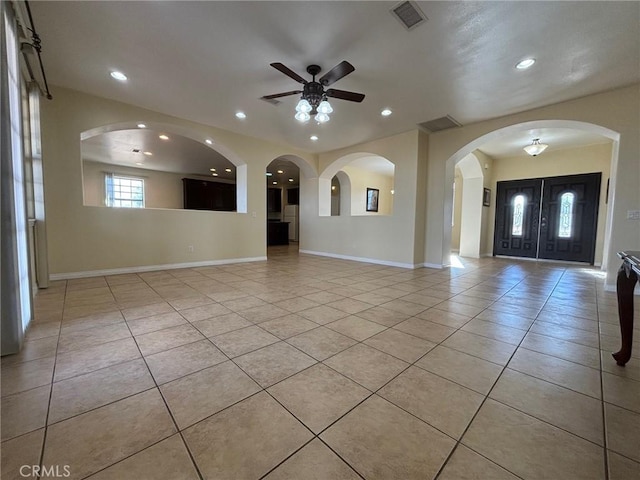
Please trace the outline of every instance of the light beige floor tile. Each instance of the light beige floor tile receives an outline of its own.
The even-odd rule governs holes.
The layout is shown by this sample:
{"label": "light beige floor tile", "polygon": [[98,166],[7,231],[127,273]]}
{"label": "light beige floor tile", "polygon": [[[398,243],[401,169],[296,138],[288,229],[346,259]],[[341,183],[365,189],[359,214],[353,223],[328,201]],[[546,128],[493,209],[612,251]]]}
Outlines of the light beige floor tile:
{"label": "light beige floor tile", "polygon": [[355,381],[366,388],[373,391],[377,390],[407,367],[407,363],[363,344],[358,344],[324,361],[325,364]]}
{"label": "light beige floor tile", "polygon": [[62,334],[84,330],[96,327],[103,327],[121,323],[124,319],[120,311],[116,310],[104,313],[99,313],[63,321],[61,327]]}
{"label": "light beige floor tile", "polygon": [[265,388],[315,364],[316,360],[290,345],[284,342],[279,342],[235,358],[235,362],[260,385]]}
{"label": "light beige floor tile", "polygon": [[285,300],[275,303],[275,305],[288,311],[294,313],[298,312],[319,306],[319,303],[313,301],[306,298],[300,297],[297,297]]}
{"label": "light beige floor tile", "polygon": [[160,388],[178,425],[181,430],[259,391],[260,387],[239,368],[234,363],[229,361],[200,371],[163,385]]}
{"label": "light beige floor tile", "polygon": [[232,311],[236,312],[240,312],[246,310],[264,306],[269,305],[265,301],[253,296],[250,296],[241,298],[227,301],[222,303],[225,307]]}
{"label": "light beige floor tile", "polygon": [[463,444],[524,479],[561,478],[581,480],[604,478],[604,454],[603,449],[589,442],[488,398],[462,439]]}
{"label": "light beige floor tile", "polygon": [[211,338],[214,344],[230,357],[236,357],[274,343],[280,341],[277,337],[269,333],[257,326],[253,326],[236,330],[220,335]]}
{"label": "light beige floor tile", "polygon": [[361,318],[389,327],[393,326],[409,318],[410,316],[406,314],[386,309],[382,307],[378,306],[358,313],[355,315]]}
{"label": "light beige floor tile", "polygon": [[533,324],[534,320],[517,314],[509,314],[504,312],[489,310],[485,310],[476,316],[475,318],[496,323],[514,328],[527,329]]}
{"label": "light beige floor tile", "polygon": [[21,352],[14,354],[6,355],[1,358],[1,364],[3,368],[6,366],[47,357],[51,357],[56,355],[58,341],[58,337],[46,337],[46,338],[24,341]]}
{"label": "light beige floor tile", "polygon": [[605,402],[611,403],[624,408],[640,413],[640,382],[604,372],[602,375],[603,379],[603,389]]}
{"label": "light beige floor tile", "polygon": [[178,313],[174,311],[175,312],[164,313],[129,321],[127,323],[133,335],[136,336],[183,324],[187,321]]}
{"label": "light beige floor tile", "polygon": [[145,317],[159,314],[168,313],[175,311],[173,307],[169,304],[165,302],[160,302],[151,304],[138,307],[134,307],[122,310],[122,313],[126,321],[134,320]]}
{"label": "light beige floor tile", "polygon": [[445,466],[442,472],[438,477],[438,480],[517,480],[518,478],[506,470],[473,451],[463,445],[458,446]]}
{"label": "light beige floor tile", "polygon": [[37,479],[32,466],[39,465],[44,435],[44,429],[40,429],[15,438],[14,439],[3,442],[0,449],[1,453],[1,478],[5,480],[32,479]]}
{"label": "light beige floor tile", "polygon": [[529,332],[524,339],[521,346],[527,349],[553,356],[577,363],[593,368],[599,368],[598,350],[593,348],[564,340]]}
{"label": "light beige floor tile", "polygon": [[443,342],[444,346],[481,358],[488,361],[502,365],[506,364],[516,348],[514,345],[509,344],[471,333],[462,331],[457,331]]}
{"label": "light beige floor tile", "polygon": [[602,417],[602,405],[600,401],[576,392],[506,368],[492,391],[490,397],[528,414],[600,445],[604,445],[604,441]]}
{"label": "light beige floor tile", "polygon": [[133,338],[130,337],[103,344],[81,350],[76,350],[66,353],[57,355],[55,371],[55,382],[78,375],[86,373],[141,357],[140,352]]}
{"label": "light beige floor tile", "polygon": [[264,478],[266,480],[291,480],[295,479],[314,480],[358,480],[360,478],[351,468],[320,441],[315,439],[308,444]]}
{"label": "light beige floor tile", "polygon": [[401,359],[412,364],[430,350],[436,346],[436,344],[415,336],[393,329],[388,329],[365,340],[365,344]]}
{"label": "light beige floor tile", "polygon": [[323,325],[348,316],[349,314],[343,311],[324,305],[311,308],[300,312],[299,314],[303,317],[308,319],[318,324]]}
{"label": "light beige floor tile", "polygon": [[34,320],[30,325],[27,332],[26,331],[25,340],[35,340],[43,338],[52,337],[58,337],[61,327],[61,321],[52,321],[44,323],[40,323]]}
{"label": "light beige floor tile", "polygon": [[485,395],[488,393],[503,369],[501,366],[473,356],[442,346],[437,346],[415,364],[426,370]]}
{"label": "light beige floor tile", "polygon": [[438,304],[433,307],[434,309],[446,311],[472,317],[476,315],[486,308],[477,306],[469,305],[457,302],[453,299],[449,299],[442,302]]}
{"label": "light beige floor tile", "polygon": [[301,421],[316,434],[324,429],[360,402],[370,395],[369,391],[340,374],[322,364],[318,364],[299,373],[267,389],[272,395]]}
{"label": "light beige floor tile", "polygon": [[471,320],[471,317],[441,310],[433,309],[428,309],[415,316],[418,317],[417,318],[453,328],[459,328],[461,327]]}
{"label": "light beige floor tile", "polygon": [[171,300],[169,302],[173,308],[179,311],[196,307],[201,306],[213,304],[214,302],[211,298],[205,295],[199,295],[195,296]]}
{"label": "light beige floor tile", "polygon": [[199,477],[180,435],[174,435],[144,450],[89,477],[92,480],[121,480],[125,479],[152,480],[197,480]]}
{"label": "light beige floor tile", "polygon": [[328,306],[337,309],[352,315],[357,313],[368,309],[374,307],[374,305],[365,302],[354,300],[351,298],[347,298],[329,303],[325,306]]}
{"label": "light beige floor tile", "polygon": [[141,358],[123,363],[61,381],[53,385],[50,410],[48,420],[49,424],[55,423],[68,418],[149,389],[155,386],[152,378],[145,363]]}
{"label": "light beige floor tile", "polygon": [[260,323],[260,327],[266,330],[281,339],[285,339],[318,327],[319,325],[296,314],[292,314],[286,316]]}
{"label": "light beige floor tile", "polygon": [[498,301],[490,306],[487,310],[491,311],[498,312],[515,315],[531,319],[535,319],[541,310],[534,308],[527,308],[517,305],[507,303],[503,303],[498,300]]}
{"label": "light beige floor tile", "polygon": [[637,448],[640,443],[640,414],[606,403],[605,404],[605,425],[609,449],[632,459],[637,462],[640,462],[640,449]]}
{"label": "light beige floor tile", "polygon": [[362,341],[386,329],[387,327],[381,325],[364,319],[354,315],[350,315],[350,316],[340,319],[325,325],[325,327],[335,331],[358,341]]}
{"label": "light beige floor tile", "polygon": [[562,326],[591,331],[598,333],[598,325],[597,321],[592,320],[565,314],[564,313],[544,312],[538,315],[537,321],[556,324]]}
{"label": "light beige floor tile", "polygon": [[321,438],[367,480],[406,480],[434,478],[455,444],[453,440],[416,418],[377,396],[373,395],[322,434]]}
{"label": "light beige floor tile", "polygon": [[596,398],[601,398],[600,374],[597,370],[554,357],[524,349],[520,347],[509,363],[509,368],[556,384]]}
{"label": "light beige floor tile", "polygon": [[259,393],[195,425],[184,432],[184,437],[203,476],[210,479],[257,479],[264,475],[311,439],[313,435],[290,414],[266,393]]}
{"label": "light beige floor tile", "polygon": [[290,314],[290,312],[274,305],[268,305],[250,308],[239,312],[241,316],[249,321],[257,324],[266,321],[285,316]]}
{"label": "light beige floor tile", "polygon": [[[399,299],[406,301],[418,304],[427,307],[431,307],[441,303],[443,299],[426,295],[422,293],[416,293],[417,289],[416,292],[403,296]],[[415,288],[421,288],[416,286]]]}
{"label": "light beige floor tile", "polygon": [[47,385],[8,396],[2,398],[1,407],[0,423],[1,439],[2,441],[22,435],[45,426],[47,412],[51,387]]}
{"label": "light beige floor tile", "polygon": [[635,380],[640,382],[640,362],[631,361],[624,366],[619,366],[612,356],[612,352],[602,350],[601,353],[602,371],[625,378]]}
{"label": "light beige floor tile", "polygon": [[58,350],[58,354],[70,352],[70,351],[83,349],[125,338],[132,337],[129,329],[124,321],[111,325],[95,327],[83,330],[65,333],[64,327],[59,339]]}
{"label": "light beige floor tile", "polygon": [[396,299],[379,305],[383,308],[405,314],[406,315],[416,315],[426,310],[428,306],[404,300],[405,299]]}
{"label": "light beige floor tile", "polygon": [[203,340],[145,357],[145,359],[150,370],[156,382],[160,385],[211,366],[218,364],[227,360],[225,355],[207,340]]}
{"label": "light beige floor tile", "polygon": [[316,359],[320,361],[324,360],[344,350],[357,343],[354,339],[345,336],[339,333],[324,327],[320,327],[287,339],[287,343],[291,344]]}
{"label": "light beige floor tile", "polygon": [[438,376],[416,367],[410,367],[378,392],[380,396],[418,417],[450,436],[459,439],[483,401],[485,397],[471,390]]}
{"label": "light beige floor tile", "polygon": [[522,340],[526,333],[526,331],[487,321],[477,319],[473,319],[461,328],[461,330],[483,336],[514,345],[518,345]]}
{"label": "light beige floor tile", "polygon": [[50,384],[52,381],[55,357],[44,358],[8,366],[3,366],[1,372],[1,393],[2,397],[20,392],[41,386]]}
{"label": "light beige floor tile", "polygon": [[456,329],[429,321],[416,318],[409,318],[409,319],[394,326],[393,328],[438,344],[456,331]]}
{"label": "light beige floor tile", "polygon": [[373,305],[379,305],[394,300],[394,298],[383,295],[375,291],[371,291],[369,292],[365,292],[355,296],[351,297],[355,300],[361,301]]}
{"label": "light beige floor tile", "polygon": [[226,314],[231,313],[230,309],[218,303],[214,303],[212,304],[204,305],[185,309],[180,311],[180,314],[190,322],[211,318]]}
{"label": "light beige floor tile", "polygon": [[610,451],[609,450],[608,454],[609,480],[640,480],[640,463],[639,463]]}
{"label": "light beige floor tile", "polygon": [[236,313],[230,313],[220,316],[195,322],[191,322],[193,326],[198,329],[201,333],[207,337],[211,337],[223,334],[235,330],[253,325],[253,324]]}
{"label": "light beige floor tile", "polygon": [[164,403],[156,388],[53,425],[49,426],[45,443],[43,462],[44,466],[69,465],[72,479],[79,479],[106,467],[135,453],[175,433],[175,428]]}
{"label": "light beige floor tile", "polygon": [[598,348],[599,346],[598,333],[564,326],[553,323],[542,322],[537,320],[531,328],[531,332],[553,337],[594,348]]}
{"label": "light beige floor tile", "polygon": [[190,325],[181,325],[137,336],[135,338],[140,350],[144,356],[146,356],[183,345],[201,340],[205,338],[200,332]]}

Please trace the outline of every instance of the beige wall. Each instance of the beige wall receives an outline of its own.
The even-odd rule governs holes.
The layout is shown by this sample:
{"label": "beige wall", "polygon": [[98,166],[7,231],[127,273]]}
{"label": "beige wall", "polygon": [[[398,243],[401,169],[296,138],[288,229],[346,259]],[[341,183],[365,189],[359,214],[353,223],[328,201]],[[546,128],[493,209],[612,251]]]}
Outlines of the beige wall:
{"label": "beige wall", "polygon": [[495,194],[497,186],[497,182],[501,181],[586,173],[602,173],[599,203],[596,244],[595,249],[595,265],[601,264],[603,255],[604,233],[607,213],[606,190],[611,164],[612,142],[607,141],[605,143],[576,148],[554,150],[548,151],[534,158],[526,154],[515,157],[495,159],[493,165],[493,175],[491,179],[491,186],[494,197],[485,236],[485,240],[490,249],[487,253],[492,253],[495,216]]}
{"label": "beige wall", "polygon": [[462,213],[462,203],[463,179],[459,168],[456,167],[454,177],[455,188],[454,189],[453,214],[453,220],[451,242],[451,247],[452,251],[459,251],[460,245],[460,232]]}
{"label": "beige wall", "polygon": [[[393,177],[372,172],[365,169],[351,166],[347,166],[341,169],[350,177],[351,193],[351,215],[391,215],[393,212],[393,195],[391,192],[394,184]],[[366,202],[367,188],[374,188],[379,190],[378,212],[366,212]]]}
{"label": "beige wall", "polygon": [[[216,262],[234,259],[260,258],[266,255],[266,189],[264,173],[267,165],[279,156],[290,156],[307,165],[311,172],[316,171],[316,156],[294,149],[169,116],[129,105],[61,88],[53,88],[53,101],[42,102],[42,133],[50,270],[52,274],[67,274],[105,270]],[[80,136],[83,132],[103,125],[142,122],[167,126],[165,130],[171,132],[171,126],[192,132],[200,138],[213,138],[224,155],[236,164],[244,162],[247,168],[248,213],[152,209],[117,209],[83,206]]]}
{"label": "beige wall", "polygon": [[457,161],[491,138],[496,139],[511,132],[549,126],[574,128],[578,126],[598,133],[619,134],[619,142],[614,156],[618,160],[612,164],[610,189],[613,195],[609,204],[613,211],[610,220],[610,243],[603,260],[606,264],[608,286],[613,286],[619,262],[615,252],[626,249],[640,249],[640,222],[626,219],[626,211],[640,208],[640,134],[640,84],[635,85],[541,108],[440,132],[430,136],[427,197],[425,263],[441,265],[448,254],[450,247],[451,228],[446,226],[445,217],[451,213],[452,202],[450,193],[454,166]]}

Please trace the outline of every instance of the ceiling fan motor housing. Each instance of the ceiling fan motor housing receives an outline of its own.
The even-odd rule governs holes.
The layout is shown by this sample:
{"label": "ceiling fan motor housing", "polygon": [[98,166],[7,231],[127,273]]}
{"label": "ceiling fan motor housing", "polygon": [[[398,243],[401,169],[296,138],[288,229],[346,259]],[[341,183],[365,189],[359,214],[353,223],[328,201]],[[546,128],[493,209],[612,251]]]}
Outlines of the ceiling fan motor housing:
{"label": "ceiling fan motor housing", "polygon": [[318,82],[312,81],[304,85],[303,93],[302,98],[306,99],[313,108],[314,112],[318,106],[323,99],[325,94],[323,86]]}

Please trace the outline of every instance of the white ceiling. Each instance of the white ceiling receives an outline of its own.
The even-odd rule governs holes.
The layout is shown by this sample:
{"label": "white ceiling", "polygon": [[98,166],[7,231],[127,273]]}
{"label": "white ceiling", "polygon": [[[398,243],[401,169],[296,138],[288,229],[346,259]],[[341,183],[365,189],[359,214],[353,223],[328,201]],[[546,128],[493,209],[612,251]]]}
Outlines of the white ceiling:
{"label": "white ceiling", "polygon": [[[414,129],[416,124],[449,114],[463,125],[631,84],[640,80],[639,2],[417,2],[429,21],[408,32],[388,11],[399,2],[314,2],[216,2],[165,1],[151,2],[42,2],[30,2],[34,22],[42,39],[44,64],[50,84],[67,87],[244,134],[283,143],[312,152],[326,151]],[[298,89],[300,85],[268,65],[279,61],[306,78],[305,66],[316,62],[326,71],[344,59],[355,65],[356,71],[335,83],[332,87],[364,93],[366,97],[361,105],[336,99],[331,121],[326,125],[300,124],[293,119],[296,96],[286,97],[277,107],[258,99],[264,95]],[[513,66],[524,57],[536,57],[537,63],[528,71],[518,71]],[[110,70],[122,70],[130,79],[124,84],[110,78]],[[384,119],[378,114],[383,107],[393,108],[393,115]],[[243,121],[233,115],[239,109],[248,115]],[[313,133],[320,137],[316,143],[308,139]]]}

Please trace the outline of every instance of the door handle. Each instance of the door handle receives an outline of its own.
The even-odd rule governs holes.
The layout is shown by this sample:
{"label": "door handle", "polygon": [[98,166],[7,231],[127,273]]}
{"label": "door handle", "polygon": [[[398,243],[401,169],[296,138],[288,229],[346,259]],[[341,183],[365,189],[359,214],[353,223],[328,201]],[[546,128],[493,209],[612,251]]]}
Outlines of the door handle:
{"label": "door handle", "polygon": [[547,220],[546,216],[542,216],[541,219],[540,227],[542,228],[546,228],[547,224]]}

